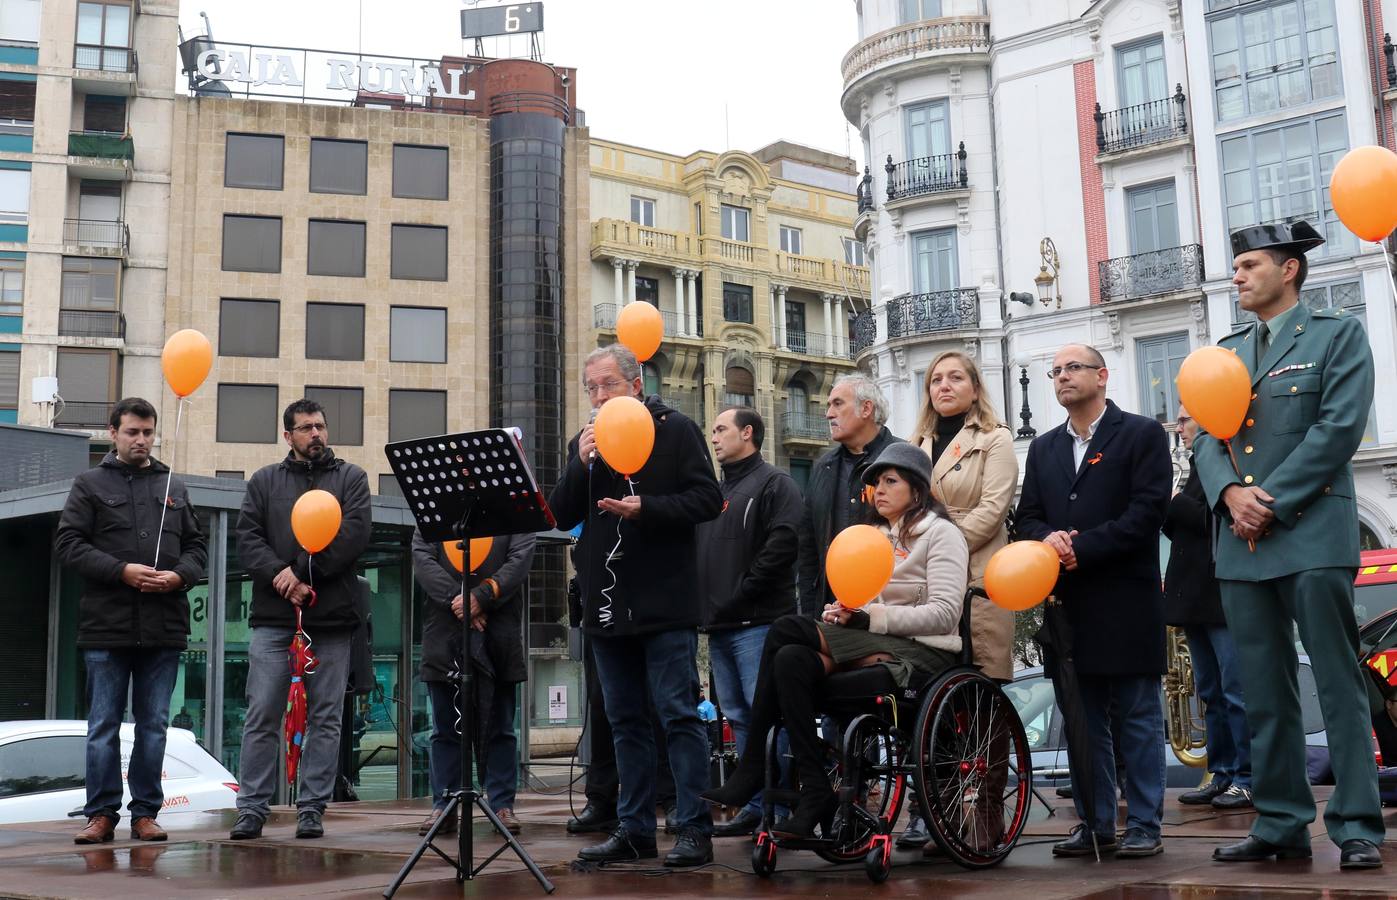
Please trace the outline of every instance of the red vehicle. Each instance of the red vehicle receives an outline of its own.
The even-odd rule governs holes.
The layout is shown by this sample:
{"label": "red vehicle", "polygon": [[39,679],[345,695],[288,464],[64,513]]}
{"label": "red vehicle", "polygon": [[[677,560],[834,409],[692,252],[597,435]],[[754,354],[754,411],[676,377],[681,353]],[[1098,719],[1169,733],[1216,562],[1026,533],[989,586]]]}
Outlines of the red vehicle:
{"label": "red vehicle", "polygon": [[1379,775],[1379,787],[1384,803],[1397,806],[1397,679],[1391,661],[1397,658],[1397,548],[1363,552],[1355,584],[1355,611],[1359,626],[1360,650],[1365,671],[1373,723],[1375,754]]}

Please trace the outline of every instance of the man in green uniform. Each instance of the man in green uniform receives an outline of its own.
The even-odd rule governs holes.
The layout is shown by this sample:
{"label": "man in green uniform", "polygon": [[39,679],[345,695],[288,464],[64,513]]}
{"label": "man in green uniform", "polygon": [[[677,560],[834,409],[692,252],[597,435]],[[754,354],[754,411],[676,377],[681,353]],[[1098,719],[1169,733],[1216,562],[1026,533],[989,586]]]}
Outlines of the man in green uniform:
{"label": "man in green uniform", "polygon": [[1195,460],[1210,505],[1222,519],[1216,550],[1216,566],[1226,616],[1236,640],[1252,742],[1254,802],[1258,815],[1246,840],[1216,849],[1213,859],[1228,862],[1310,857],[1308,826],[1316,816],[1308,785],[1292,621],[1309,656],[1325,720],[1336,785],[1323,817],[1329,836],[1341,848],[1341,869],[1381,867],[1378,848],[1384,837],[1366,698],[1357,662],[1357,629],[1353,608],[1353,579],[1359,562],[1358,527],[1351,459],[1362,438],[1374,391],[1374,362],[1362,323],[1336,312],[1309,310],[1298,298],[1308,268],[1304,253],[1325,241],[1308,223],[1245,227],[1231,235],[1235,278],[1241,305],[1259,320],[1236,330],[1219,343],[1237,353],[1251,374],[1250,402],[1242,428],[1231,442],[1236,468],[1223,441],[1200,433]]}

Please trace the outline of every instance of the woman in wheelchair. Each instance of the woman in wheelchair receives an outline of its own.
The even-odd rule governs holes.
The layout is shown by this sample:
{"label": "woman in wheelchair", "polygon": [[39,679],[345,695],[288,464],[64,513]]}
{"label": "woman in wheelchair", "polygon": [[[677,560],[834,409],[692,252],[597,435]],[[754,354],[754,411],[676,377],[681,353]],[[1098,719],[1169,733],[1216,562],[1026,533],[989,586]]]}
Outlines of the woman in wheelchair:
{"label": "woman in wheelchair", "polygon": [[862,609],[850,610],[831,603],[817,622],[793,614],[773,622],[765,642],[751,712],[750,736],[736,770],[725,784],[702,795],[711,802],[740,809],[764,786],[765,734],[780,721],[787,731],[800,787],[798,806],[772,833],[782,838],[809,838],[820,824],[827,830],[838,803],[825,769],[825,754],[816,729],[817,703],[826,677],[835,672],[876,665],[885,666],[900,687],[930,677],[957,663],[961,646],[959,627],[968,576],[967,542],[930,490],[931,462],[926,453],[907,443],[889,445],[862,477],[873,488],[874,522],[891,540],[896,558],[893,573],[883,593]]}

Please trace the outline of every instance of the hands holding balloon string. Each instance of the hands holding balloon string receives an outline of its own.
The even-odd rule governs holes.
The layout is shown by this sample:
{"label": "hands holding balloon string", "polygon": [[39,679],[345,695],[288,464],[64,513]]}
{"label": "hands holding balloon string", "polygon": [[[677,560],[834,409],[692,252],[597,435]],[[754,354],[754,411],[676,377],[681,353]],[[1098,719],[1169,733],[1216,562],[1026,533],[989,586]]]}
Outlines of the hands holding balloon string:
{"label": "hands holding balloon string", "polygon": [[1263,537],[1266,530],[1275,518],[1274,510],[1267,504],[1274,503],[1274,498],[1261,487],[1232,484],[1223,491],[1221,498],[1227,506],[1232,519],[1231,530],[1238,537],[1252,542]]}
{"label": "hands holding balloon string", "polygon": [[121,579],[124,583],[145,593],[168,593],[182,588],[184,584],[182,577],[172,571],[157,570],[152,567],[139,564],[126,564],[122,571]]}
{"label": "hands holding balloon string", "polygon": [[1057,556],[1062,567],[1068,571],[1073,571],[1077,568],[1078,564],[1072,544],[1072,538],[1080,533],[1076,529],[1069,531],[1057,531],[1050,534],[1041,542],[1048,546]]}

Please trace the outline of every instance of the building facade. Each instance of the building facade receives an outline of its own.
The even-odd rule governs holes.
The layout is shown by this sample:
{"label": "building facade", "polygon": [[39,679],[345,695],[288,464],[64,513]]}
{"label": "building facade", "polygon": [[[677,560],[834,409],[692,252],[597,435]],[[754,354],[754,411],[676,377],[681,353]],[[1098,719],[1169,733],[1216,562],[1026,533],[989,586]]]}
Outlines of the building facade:
{"label": "building facade", "polygon": [[[1230,228],[1304,217],[1329,239],[1312,257],[1303,302],[1359,316],[1367,327],[1379,373],[1394,369],[1394,304],[1381,246],[1360,242],[1337,221],[1326,188],[1334,164],[1353,146],[1391,142],[1395,71],[1383,35],[1383,4],[1353,0],[1100,0],[1056,6],[1012,0],[859,0],[859,37],[844,59],[843,112],[860,131],[870,165],[855,226],[870,260],[875,307],[855,325],[858,364],[876,373],[894,401],[894,430],[911,431],[922,402],[922,376],[932,355],[947,348],[965,349],[983,366],[997,407],[1018,432],[1021,456],[1031,435],[1063,420],[1045,372],[1056,349],[1068,342],[1088,342],[1104,353],[1111,373],[1109,395],[1123,408],[1171,423],[1179,405],[1173,377],[1190,350],[1213,343],[1247,320],[1231,285]],[[1363,445],[1355,459],[1364,547],[1391,546],[1397,536],[1397,386],[1381,378]]]}
{"label": "building facade", "polygon": [[868,274],[850,226],[856,210],[852,160],[780,141],[756,152],[694,153],[684,157],[596,139],[590,145],[592,346],[614,342],[616,315],[629,302],[650,302],[659,308],[664,322],[664,343],[644,368],[647,393],[657,394],[708,430],[714,415],[728,404],[756,407],[768,424],[763,456],[788,471],[803,485],[812,462],[830,443],[824,401],[836,377],[852,372],[850,320],[868,306]]}

